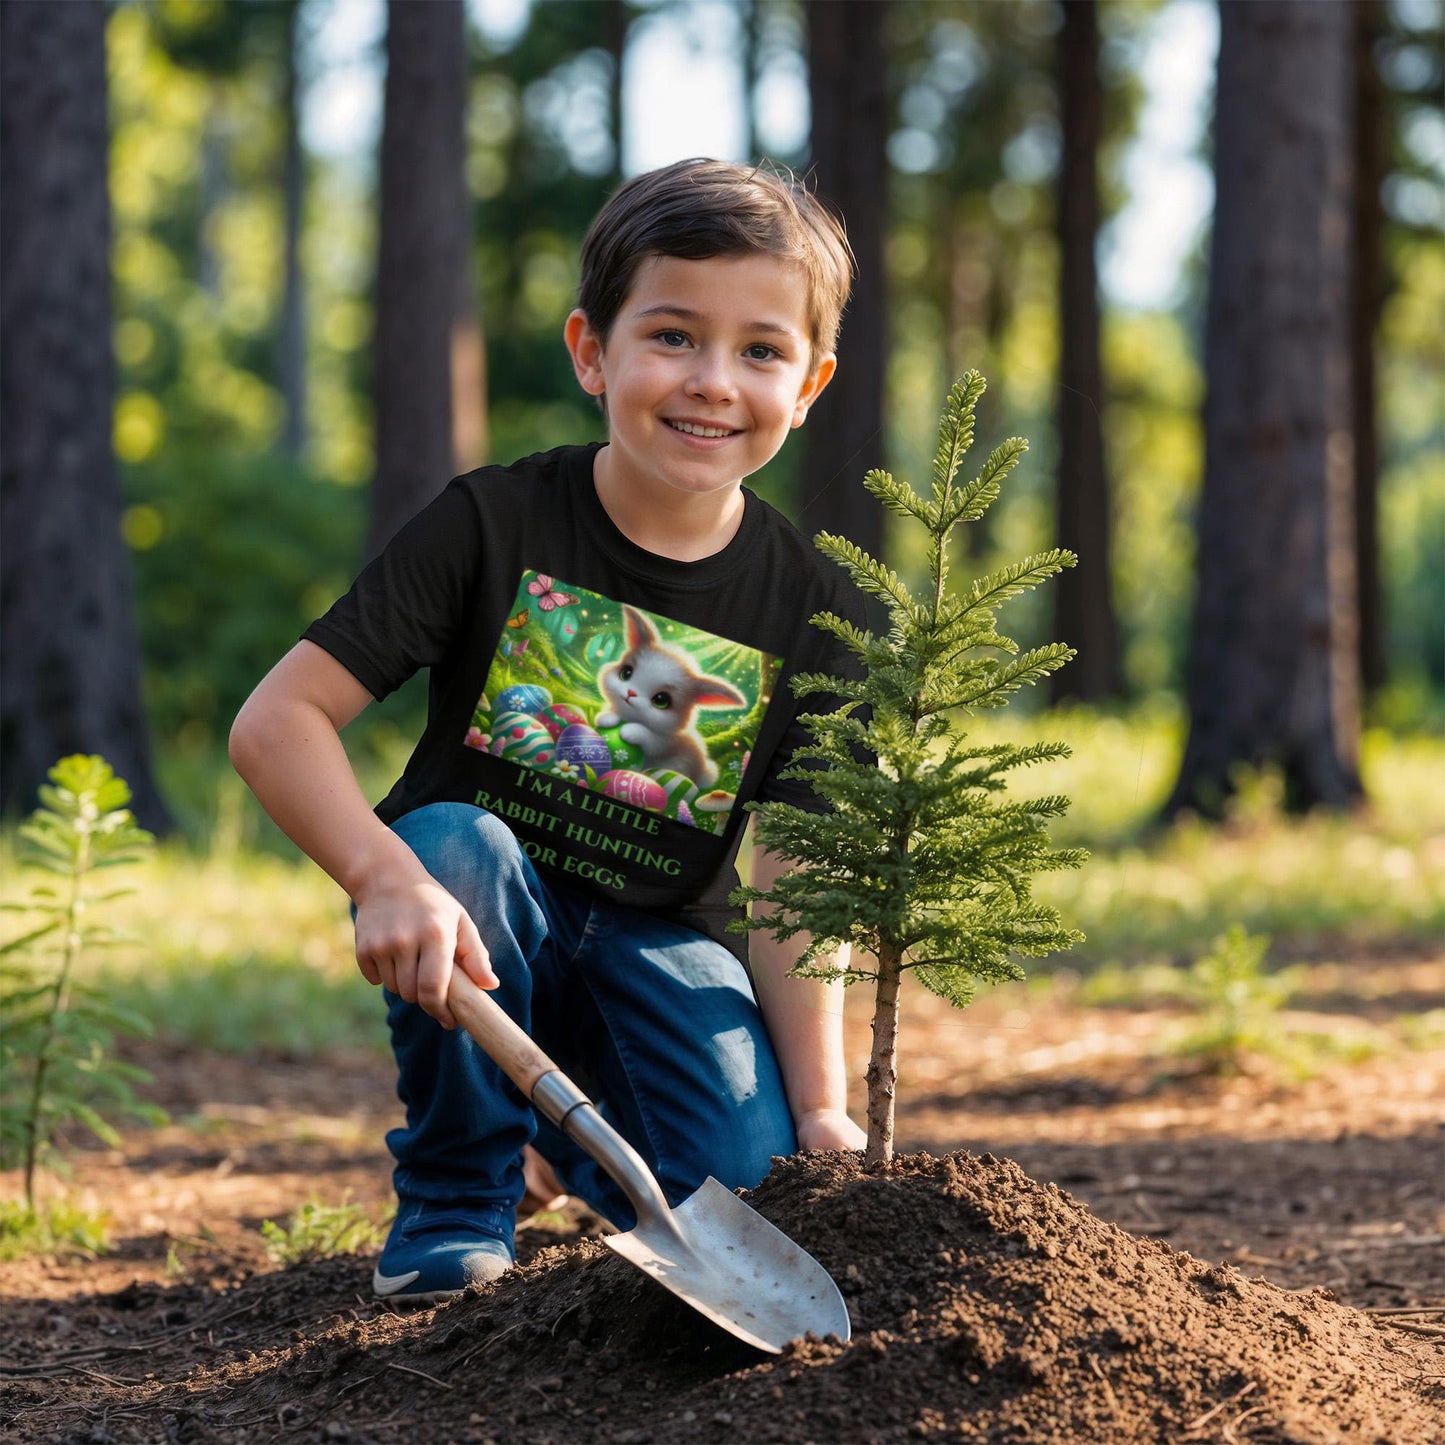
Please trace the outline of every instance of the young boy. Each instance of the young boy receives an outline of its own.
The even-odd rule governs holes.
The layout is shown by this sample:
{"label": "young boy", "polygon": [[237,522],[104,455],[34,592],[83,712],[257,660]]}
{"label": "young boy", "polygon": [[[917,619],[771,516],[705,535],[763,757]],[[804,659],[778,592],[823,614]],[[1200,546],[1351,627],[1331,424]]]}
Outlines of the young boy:
{"label": "young boy", "polygon": [[[274,819],[352,898],[360,972],[384,988],[406,1124],[388,1133],[399,1209],[372,1283],[379,1298],[438,1300],[508,1269],[529,1144],[551,1165],[560,1184],[622,1229],[634,1223],[632,1208],[607,1175],[532,1108],[455,1022],[447,1004],[450,973],[460,967],[530,1033],[642,1154],[675,1204],[712,1174],[730,1188],[756,1185],[774,1156],[808,1148],[861,1148],[865,1136],[847,1116],[838,989],[785,976],[799,949],[756,934],[751,951],[726,928],[746,802],[760,797],[819,807],[807,785],[778,777],[803,738],[790,676],[847,665],[809,618],[822,609],[861,619],[860,599],[794,528],[740,483],[773,457],[833,376],[836,332],[852,277],[841,226],[793,180],[717,161],[687,161],[628,181],[601,211],[584,243],[578,301],[564,332],[578,381],[607,414],[607,444],[561,448],[459,477],[406,527],[254,691],[231,732],[232,761]],[[373,699],[387,695],[421,667],[431,670],[427,726],[401,778],[374,814],[357,785],[337,734]],[[774,877],[787,861],[757,856],[754,879]]]}

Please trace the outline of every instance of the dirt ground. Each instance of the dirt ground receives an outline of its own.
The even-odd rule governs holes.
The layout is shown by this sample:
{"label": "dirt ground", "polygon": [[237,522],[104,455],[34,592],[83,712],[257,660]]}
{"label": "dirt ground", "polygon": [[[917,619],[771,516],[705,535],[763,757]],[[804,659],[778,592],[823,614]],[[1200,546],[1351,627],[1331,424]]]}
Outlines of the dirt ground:
{"label": "dirt ground", "polygon": [[[314,1199],[382,1207],[390,1198],[383,1132],[396,1118],[389,1068],[366,1057],[305,1062],[151,1053],[141,1058],[173,1123],[78,1155],[71,1190],[110,1213],[117,1249],[100,1259],[0,1264],[0,1438],[36,1442],[494,1442],[498,1445],[694,1445],[698,1442],[876,1442],[936,1439],[1063,1445],[1198,1442],[1445,1442],[1445,1190],[1442,1186],[1442,1053],[1393,1046],[1290,1083],[1273,1067],[1213,1078],[1159,1044],[1177,1020],[1145,1005],[1086,1008],[1063,992],[987,996],[961,1015],[915,988],[905,990],[898,1160],[890,1173],[865,1174],[854,1156],[812,1155],[779,1164],[749,1201],[817,1257],[839,1283],[852,1319],[852,1341],[800,1340],[781,1356],[763,1356],[721,1334],[599,1243],[600,1223],[575,1207],[521,1231],[521,1269],[442,1308],[396,1313],[369,1300],[370,1253],[282,1267],[269,1258],[258,1226]],[[1400,1019],[1440,1005],[1444,958],[1388,952],[1311,974],[1311,1023],[1397,1034]],[[850,1049],[861,1096],[867,999],[850,1002]]]}

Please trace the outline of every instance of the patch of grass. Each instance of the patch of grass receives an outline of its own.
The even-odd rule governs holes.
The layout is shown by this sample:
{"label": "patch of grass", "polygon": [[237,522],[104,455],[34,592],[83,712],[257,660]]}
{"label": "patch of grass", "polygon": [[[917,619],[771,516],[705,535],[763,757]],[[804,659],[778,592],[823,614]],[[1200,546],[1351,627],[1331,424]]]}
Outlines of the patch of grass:
{"label": "patch of grass", "polygon": [[289,1265],[379,1249],[384,1241],[393,1211],[388,1211],[383,1219],[375,1222],[363,1207],[344,1200],[340,1205],[327,1205],[312,1199],[290,1217],[284,1227],[269,1219],[262,1222],[260,1232],[266,1241],[268,1255],[277,1263]]}
{"label": "patch of grass", "polygon": [[304,1059],[329,1052],[368,1050],[381,1056],[388,1050],[382,997],[352,969],[353,977],[341,977],[298,961],[244,957],[214,961],[203,968],[159,974],[112,974],[105,984],[115,998],[155,1019],[157,1036],[162,1042],[237,1056],[262,1055]]}
{"label": "patch of grass", "polygon": [[[310,861],[228,846],[200,855],[181,842],[169,842],[130,870],[135,893],[110,905],[114,918],[132,941],[103,962],[83,964],[79,975],[117,1007],[149,1018],[160,1043],[242,1055],[267,1054],[304,1058],[329,1051],[386,1050],[384,1009],[379,991],[367,984],[356,969],[347,899]],[[0,871],[9,877],[10,849],[0,849]]]}
{"label": "patch of grass", "polygon": [[1086,845],[1092,854],[1084,869],[1043,876],[1034,891],[1088,937],[1067,959],[1031,966],[1093,970],[1111,962],[1186,961],[1233,923],[1273,936],[1281,952],[1296,955],[1413,939],[1438,943],[1445,928],[1445,742],[1432,737],[1397,737],[1376,729],[1363,737],[1362,768],[1371,805],[1358,816],[1283,814],[1278,779],[1268,772],[1245,777],[1226,824],[1216,826],[1185,820],[1165,830],[1155,827],[1182,749],[1185,724],[1177,706],[1159,700],[1121,714],[1070,707],[1045,715],[977,719],[979,741],[1058,737],[1070,744],[1073,756],[1033,767],[1024,782],[1030,794],[1064,793],[1074,799],[1069,814],[1050,829],[1059,846]]}
{"label": "patch of grass", "polygon": [[56,1198],[33,1206],[20,1199],[0,1200],[0,1262],[40,1255],[93,1258],[110,1250],[109,1217],[104,1211],[88,1211],[66,1199]]}
{"label": "patch of grass", "polygon": [[[1022,782],[1029,794],[1068,793],[1075,804],[1053,830],[1059,846],[1087,845],[1093,855],[1082,870],[1042,877],[1035,891],[1089,938],[1055,964],[1031,963],[1031,979],[1075,971],[1096,987],[1138,988],[1142,965],[1186,965],[1233,923],[1274,938],[1276,955],[1293,958],[1345,957],[1354,948],[1417,942],[1438,948],[1445,919],[1445,742],[1368,732],[1362,759],[1372,806],[1363,817],[1285,817],[1268,775],[1252,781],[1224,827],[1185,824],[1154,834],[1149,827],[1171,785],[1183,737],[1182,715],[1168,703],[1149,703],[1121,714],[1071,707],[1046,715],[976,718],[978,742],[1062,737],[1075,755],[1033,768]],[[137,896],[115,902],[116,923],[138,942],[105,962],[104,981],[119,1004],[151,1017],[163,1042],[246,1054],[312,1055],[334,1049],[386,1048],[382,1001],[356,970],[347,901],[328,877],[289,847],[262,845],[252,801],[218,758],[210,778],[198,770],[191,792],[211,802],[204,850],[169,841],[132,870]],[[13,849],[0,839],[0,875],[11,898]],[[369,779],[369,797],[388,786],[394,759]]]}
{"label": "patch of grass", "polygon": [[1419,1052],[1429,1052],[1445,1049],[1445,1007],[1420,1013],[1403,1016],[1399,1021],[1401,1039],[1407,1049]]}

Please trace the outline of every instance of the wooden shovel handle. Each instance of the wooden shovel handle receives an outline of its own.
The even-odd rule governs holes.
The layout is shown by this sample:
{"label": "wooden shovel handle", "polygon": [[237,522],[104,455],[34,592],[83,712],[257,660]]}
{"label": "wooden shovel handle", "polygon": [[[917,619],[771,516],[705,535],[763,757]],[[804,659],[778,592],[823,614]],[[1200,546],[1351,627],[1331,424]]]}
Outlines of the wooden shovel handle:
{"label": "wooden shovel handle", "polygon": [[452,970],[448,1001],[454,1016],[476,1042],[503,1070],[530,1101],[537,1081],[543,1075],[557,1070],[557,1066],[487,993],[474,983],[460,967]]}

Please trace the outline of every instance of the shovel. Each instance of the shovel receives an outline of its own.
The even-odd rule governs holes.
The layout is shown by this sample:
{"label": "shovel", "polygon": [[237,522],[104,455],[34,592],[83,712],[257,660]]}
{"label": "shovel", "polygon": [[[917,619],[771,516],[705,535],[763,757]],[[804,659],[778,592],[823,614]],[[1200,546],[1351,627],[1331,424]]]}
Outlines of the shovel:
{"label": "shovel", "polygon": [[604,1168],[630,1199],[638,1218],[633,1230],[605,1237],[604,1243],[723,1329],[763,1351],[779,1354],[789,1340],[810,1332],[849,1340],[851,1329],[847,1309],[834,1282],[818,1262],[712,1176],[674,1210],[642,1158],[600,1115],[586,1096],[485,992],[459,968],[453,970],[448,1002],[455,1017],[540,1112],[560,1128]]}

